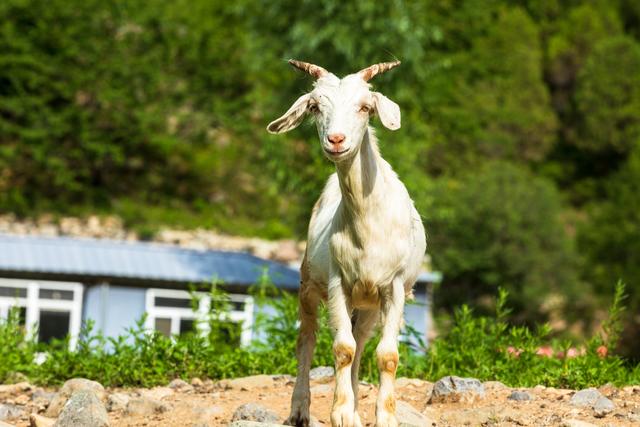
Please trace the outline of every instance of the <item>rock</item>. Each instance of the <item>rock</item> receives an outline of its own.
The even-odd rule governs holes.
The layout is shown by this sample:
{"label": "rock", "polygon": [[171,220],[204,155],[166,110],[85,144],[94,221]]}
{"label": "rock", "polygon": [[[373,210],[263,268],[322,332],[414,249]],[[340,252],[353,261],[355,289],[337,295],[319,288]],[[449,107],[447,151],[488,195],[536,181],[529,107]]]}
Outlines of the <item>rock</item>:
{"label": "rock", "polygon": [[462,402],[469,403],[484,397],[485,393],[484,387],[479,380],[472,378],[462,378],[454,376],[448,376],[439,380],[434,384],[429,403]]}
{"label": "rock", "polygon": [[93,390],[87,389],[83,389],[74,392],[68,400],[53,427],[109,427],[109,421],[105,407],[100,399]]}
{"label": "rock", "polygon": [[30,390],[34,387],[30,383],[26,382],[21,382],[14,384],[8,384],[0,385],[0,394],[8,394],[13,395],[21,393]]}
{"label": "rock", "polygon": [[202,380],[196,377],[197,378],[192,378],[190,383],[191,385],[192,386],[196,388],[200,388],[204,386],[204,384]]}
{"label": "rock", "polygon": [[12,424],[10,424],[3,421],[0,421],[0,427],[16,427]]}
{"label": "rock", "polygon": [[244,420],[240,420],[238,421],[234,421],[229,424],[228,423],[228,427],[284,427],[281,424],[267,423],[251,421]]}
{"label": "rock", "polygon": [[161,400],[166,397],[171,396],[175,394],[174,389],[167,387],[155,387],[149,390],[142,390],[140,393],[143,397],[152,399]]}
{"label": "rock", "polygon": [[23,415],[24,410],[18,406],[10,404],[6,404],[0,403],[0,420],[5,420],[19,417]]}
{"label": "rock", "polygon": [[106,399],[106,393],[103,386],[97,382],[82,378],[76,378],[67,381],[53,399],[50,404],[45,414],[47,417],[54,418],[58,417],[67,401],[74,392],[82,390],[92,390],[100,400],[104,402]]}
{"label": "rock", "polygon": [[396,417],[400,427],[415,427],[432,426],[432,420],[431,420],[417,410],[411,405],[403,401],[398,400],[396,403]]}
{"label": "rock", "polygon": [[250,390],[256,388],[261,388],[272,387],[274,383],[274,377],[269,375],[256,375],[252,376],[244,377],[233,379],[220,381],[218,384],[225,389],[231,389]]}
{"label": "rock", "polygon": [[55,425],[56,420],[35,414],[31,414],[29,418],[30,422],[30,427],[51,427]]}
{"label": "rock", "polygon": [[603,397],[601,393],[597,389],[593,388],[587,388],[577,392],[571,397],[570,402],[573,406],[585,407],[589,407],[593,406],[600,397]]}
{"label": "rock", "polygon": [[28,383],[28,377],[24,374],[20,372],[10,372],[6,374],[5,383],[9,384]]}
{"label": "rock", "polygon": [[509,400],[522,401],[527,401],[532,400],[532,396],[527,392],[526,391],[522,391],[514,390],[508,397]]}
{"label": "rock", "polygon": [[322,366],[311,369],[309,375],[311,380],[329,379],[334,377],[334,368],[327,366]]}
{"label": "rock", "polygon": [[242,420],[264,422],[268,422],[275,423],[279,420],[279,416],[273,412],[256,403],[247,403],[238,407],[234,413],[232,417],[232,421],[238,421]]}
{"label": "rock", "polygon": [[333,392],[334,388],[332,385],[328,384],[317,384],[319,385],[312,386],[310,389],[311,394],[314,395],[324,395],[329,394]]}
{"label": "rock", "polygon": [[594,403],[593,408],[594,412],[594,416],[598,418],[602,418],[613,411],[615,408],[614,402],[603,396],[598,398],[596,402]]}
{"label": "rock", "polygon": [[170,405],[162,401],[146,397],[141,397],[130,399],[126,407],[125,414],[130,415],[138,415],[145,416],[167,412],[172,409]]}
{"label": "rock", "polygon": [[56,393],[52,392],[48,392],[43,389],[40,388],[38,389],[32,393],[31,398],[32,401],[44,404],[46,406],[48,406],[52,400],[53,400],[56,395]]}
{"label": "rock", "polygon": [[107,399],[106,409],[110,412],[117,411],[125,411],[130,400],[130,396],[124,393],[112,393]]}
{"label": "rock", "polygon": [[173,380],[169,383],[168,387],[174,390],[185,392],[191,391],[193,390],[193,386],[192,386],[185,381],[181,379],[178,378]]}
{"label": "rock", "polygon": [[197,407],[193,408],[193,412],[199,420],[203,420],[211,418],[216,418],[220,417],[224,415],[224,407],[213,405],[215,406],[201,407]]}
{"label": "rock", "polygon": [[597,427],[596,425],[583,421],[575,419],[568,419],[563,421],[562,426],[563,427]]}

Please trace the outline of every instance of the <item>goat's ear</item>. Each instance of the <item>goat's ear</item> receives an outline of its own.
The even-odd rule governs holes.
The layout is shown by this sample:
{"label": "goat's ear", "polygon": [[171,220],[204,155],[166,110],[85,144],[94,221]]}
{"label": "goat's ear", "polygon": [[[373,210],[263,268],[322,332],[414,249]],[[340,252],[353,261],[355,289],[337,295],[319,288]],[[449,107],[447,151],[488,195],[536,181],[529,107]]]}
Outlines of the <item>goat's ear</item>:
{"label": "goat's ear", "polygon": [[308,104],[310,98],[310,94],[305,94],[296,100],[294,104],[290,108],[284,115],[270,123],[267,128],[268,132],[276,134],[279,133],[283,133],[295,128],[301,123],[304,117]]}
{"label": "goat's ear", "polygon": [[382,123],[385,127],[391,130],[396,130],[400,128],[401,124],[401,118],[400,109],[398,105],[382,94],[378,92],[372,92],[375,104],[375,108]]}

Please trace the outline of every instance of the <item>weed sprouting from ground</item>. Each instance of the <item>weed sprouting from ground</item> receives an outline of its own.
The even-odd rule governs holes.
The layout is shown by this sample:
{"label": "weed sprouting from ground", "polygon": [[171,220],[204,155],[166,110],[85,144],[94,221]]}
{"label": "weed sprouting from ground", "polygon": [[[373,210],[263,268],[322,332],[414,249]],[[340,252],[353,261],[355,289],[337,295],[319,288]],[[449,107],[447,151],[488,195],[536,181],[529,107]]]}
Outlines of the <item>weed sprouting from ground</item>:
{"label": "weed sprouting from ground", "polygon": [[[213,308],[200,323],[201,333],[194,332],[170,337],[145,329],[145,319],[140,319],[137,324],[118,337],[104,337],[90,321],[84,325],[75,350],[69,350],[69,339],[46,344],[36,343],[33,337],[27,336],[17,314],[13,313],[6,319],[0,320],[0,383],[20,372],[39,384],[57,384],[74,377],[91,378],[107,386],[152,386],[166,383],[177,376],[186,379],[194,377],[217,379],[264,373],[296,374],[295,352],[298,323],[296,296],[276,289],[266,275],[252,289],[257,314],[253,326],[254,339],[251,345],[244,347],[237,345],[240,328],[229,322],[230,301],[218,281],[212,284],[210,294]],[[475,316],[470,308],[463,306],[455,312],[452,329],[425,347],[415,346],[418,336],[410,327],[405,332],[405,337],[413,336],[412,344],[404,340],[400,343],[401,361],[398,375],[434,380],[446,375],[472,376],[482,380],[498,380],[515,387],[542,384],[555,387],[580,388],[608,383],[621,384],[640,383],[640,366],[632,366],[613,352],[621,331],[624,294],[624,286],[618,283],[608,319],[603,323],[602,331],[579,345],[551,340],[549,325],[541,325],[535,329],[508,324],[508,294],[500,290],[495,315],[490,317]],[[327,311],[321,307],[314,365],[332,365],[331,334],[327,325]],[[363,380],[375,382],[378,376],[374,353],[379,336],[375,335],[367,345],[363,358],[360,375]],[[47,359],[40,365],[34,362],[42,351]],[[199,302],[194,293],[193,309],[198,310]]]}

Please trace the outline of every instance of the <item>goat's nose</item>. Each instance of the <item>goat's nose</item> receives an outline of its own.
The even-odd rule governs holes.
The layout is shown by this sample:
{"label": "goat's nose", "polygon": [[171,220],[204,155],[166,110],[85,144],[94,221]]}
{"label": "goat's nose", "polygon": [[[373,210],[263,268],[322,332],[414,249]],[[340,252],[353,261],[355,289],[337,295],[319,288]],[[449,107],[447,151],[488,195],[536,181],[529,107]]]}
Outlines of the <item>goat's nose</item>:
{"label": "goat's nose", "polygon": [[345,139],[345,135],[341,133],[334,133],[336,134],[331,134],[327,136],[328,141],[332,144],[338,144],[344,141]]}

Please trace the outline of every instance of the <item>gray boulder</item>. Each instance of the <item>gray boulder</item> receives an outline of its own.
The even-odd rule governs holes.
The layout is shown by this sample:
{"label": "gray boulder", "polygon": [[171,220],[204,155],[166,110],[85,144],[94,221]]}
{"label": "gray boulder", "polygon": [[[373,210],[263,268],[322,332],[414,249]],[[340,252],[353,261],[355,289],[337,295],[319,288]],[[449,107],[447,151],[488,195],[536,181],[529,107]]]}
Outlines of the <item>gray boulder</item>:
{"label": "gray boulder", "polygon": [[532,400],[532,398],[531,394],[525,391],[514,390],[508,397],[509,400],[520,401],[528,401]]}
{"label": "gray boulder", "polygon": [[593,388],[587,388],[577,392],[571,397],[570,402],[573,406],[584,407],[592,407],[596,402],[599,398],[604,397],[597,389]]}
{"label": "gray boulder", "polygon": [[109,427],[109,422],[106,410],[103,404],[94,391],[88,389],[75,391],[71,396],[66,403],[55,424],[54,427]]}
{"label": "gray boulder", "polygon": [[106,400],[106,393],[103,386],[97,382],[82,378],[76,378],[67,381],[50,403],[45,414],[47,417],[54,418],[58,417],[67,401],[74,392],[82,390],[89,390],[93,391],[97,398],[103,402]]}
{"label": "gray boulder", "polygon": [[16,405],[8,404],[4,404],[0,403],[0,420],[5,420],[19,417],[25,413],[23,409]]}
{"label": "gray boulder", "polygon": [[396,401],[396,418],[398,422],[400,427],[416,427],[431,426],[433,422],[429,418],[422,414],[411,405],[403,401]]}
{"label": "gray boulder", "polygon": [[604,417],[615,409],[615,404],[609,399],[603,396],[596,400],[593,406],[594,414],[595,417],[600,418]]}
{"label": "gray boulder", "polygon": [[172,409],[171,406],[159,400],[147,397],[139,397],[128,400],[125,412],[128,415],[138,415],[145,416],[167,412]]}
{"label": "gray boulder", "polygon": [[439,380],[434,384],[430,400],[430,403],[447,403],[461,402],[470,403],[485,396],[485,390],[483,385],[479,380],[472,378],[462,378],[455,376],[448,376]]}
{"label": "gray boulder", "polygon": [[248,403],[242,405],[237,408],[232,417],[232,421],[252,421],[274,423],[278,422],[279,416],[273,412],[256,403]]}
{"label": "gray boulder", "polygon": [[315,380],[331,378],[334,376],[334,369],[333,367],[325,366],[319,366],[321,367],[317,367],[310,370],[309,375],[311,380]]}

